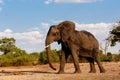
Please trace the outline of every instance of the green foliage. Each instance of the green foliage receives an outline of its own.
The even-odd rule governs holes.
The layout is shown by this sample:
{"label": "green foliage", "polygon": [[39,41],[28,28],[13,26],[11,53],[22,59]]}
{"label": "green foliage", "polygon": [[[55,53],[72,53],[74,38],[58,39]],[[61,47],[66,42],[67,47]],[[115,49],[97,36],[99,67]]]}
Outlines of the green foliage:
{"label": "green foliage", "polygon": [[0,66],[21,66],[32,65],[31,60],[29,56],[26,52],[22,51],[21,52],[23,53],[18,53],[12,52],[5,55],[4,54],[0,56]]}
{"label": "green foliage", "polygon": [[39,53],[37,52],[32,52],[34,53],[30,53],[29,56],[33,65],[37,65],[38,63],[39,57]]}
{"label": "green foliage", "polygon": [[12,66],[12,64],[13,56],[7,55],[1,55],[0,58],[0,67],[5,66]]}
{"label": "green foliage", "polygon": [[114,54],[113,57],[113,61],[117,62],[120,61],[120,54]]}
{"label": "green foliage", "polygon": [[110,31],[110,35],[107,40],[111,42],[111,46],[115,46],[116,44],[116,42],[120,42],[120,21],[115,24],[117,25],[114,25],[112,30]]}
{"label": "green foliage", "polygon": [[0,66],[23,66],[36,65],[38,63],[39,53],[35,53],[27,54],[25,50],[17,49],[13,52],[8,52],[10,53],[0,55]]}
{"label": "green foliage", "polygon": [[25,50],[21,50],[21,49],[16,47],[15,44],[15,39],[13,38],[2,38],[4,39],[0,39],[0,51],[4,53],[1,55],[0,56],[0,66],[23,66],[36,64],[35,61],[36,60],[38,60],[38,57],[36,57],[35,53],[29,54],[27,54]]}
{"label": "green foliage", "polygon": [[67,61],[68,63],[72,63],[73,62],[72,55],[69,55]]}
{"label": "green foliage", "polygon": [[108,51],[107,56],[108,61],[112,61],[113,57],[112,59],[112,55],[110,51],[109,53]]}
{"label": "green foliage", "polygon": [[48,63],[46,51],[44,51],[40,53],[39,58],[39,62],[37,63],[42,64],[47,64]]}
{"label": "green foliage", "polygon": [[4,53],[5,54],[6,54],[13,51],[17,48],[15,45],[15,39],[13,38],[8,38],[4,37],[6,38],[0,39],[0,51]]}
{"label": "green foliage", "polygon": [[[18,49],[17,52],[11,52],[7,54],[4,54],[0,55],[0,64],[1,68],[3,66],[27,66],[41,64],[47,64],[48,62],[47,55],[45,51],[42,51],[40,54],[36,52],[29,54],[28,54],[23,50]],[[120,61],[120,54],[112,54],[109,52],[108,51],[107,55],[102,53],[102,51],[99,52],[101,53],[99,53],[101,61],[110,61],[108,62],[113,61],[117,62],[115,61]],[[60,52],[55,50],[51,50],[51,58],[52,62],[59,62],[60,60],[59,61]],[[73,61],[71,54],[68,58],[67,62],[72,63],[70,62],[74,62]],[[80,58],[80,63],[86,62],[88,61],[84,58]]]}
{"label": "green foliage", "polygon": [[117,62],[115,61],[120,61],[120,54],[113,54],[109,52],[108,51],[107,55],[102,53],[102,51],[100,51],[99,54],[100,58],[102,62],[107,62],[105,61],[109,62],[113,61]]}
{"label": "green foliage", "polygon": [[102,51],[99,52],[100,59],[101,61],[105,61],[106,62],[107,61],[108,62],[112,61],[112,55],[109,51],[107,54],[107,55],[102,53]]}
{"label": "green foliage", "polygon": [[[32,65],[43,64],[47,64],[48,62],[46,51],[43,51],[39,53],[35,52],[31,53],[32,54],[27,54],[25,50],[21,50],[21,49],[16,47],[15,44],[15,39],[13,38],[4,38],[0,40],[0,51],[4,53],[1,55],[0,56],[0,66],[27,66]],[[101,50],[100,53],[99,53],[101,61],[120,61],[120,54],[114,54],[114,55],[109,52],[108,51],[107,55],[103,54],[103,53]],[[51,61],[54,62],[59,62],[60,60],[61,53],[62,51],[60,50],[58,51],[54,49],[55,50],[51,50],[51,55],[50,53]],[[69,55],[67,62],[73,62],[73,60],[71,55]],[[88,61],[84,58],[80,58],[79,61],[80,62],[86,62]]]}
{"label": "green foliage", "polygon": [[15,58],[14,60],[13,58],[12,65],[15,66],[24,66],[31,65],[33,64],[29,61],[31,61],[28,55],[23,55],[25,56],[20,56]]}
{"label": "green foliage", "polygon": [[[42,64],[47,64],[48,62],[47,55],[46,51],[42,51],[39,56],[39,62],[37,63]],[[55,50],[51,50],[51,54],[50,58],[51,56],[51,61],[54,62],[58,62],[59,60],[59,52],[58,54],[57,50],[53,49]]]}

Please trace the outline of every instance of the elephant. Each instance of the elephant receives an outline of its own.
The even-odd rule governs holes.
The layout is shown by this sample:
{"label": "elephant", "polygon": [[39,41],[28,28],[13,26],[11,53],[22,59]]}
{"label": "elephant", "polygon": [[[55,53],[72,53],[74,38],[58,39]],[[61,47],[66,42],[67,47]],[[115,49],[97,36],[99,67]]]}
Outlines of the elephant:
{"label": "elephant", "polygon": [[60,60],[60,68],[58,72],[59,74],[61,73],[65,73],[64,70],[65,64],[69,55],[72,55],[73,63],[74,63],[75,71],[74,73],[80,73],[81,71],[79,65],[79,57],[83,57],[87,59],[90,64],[90,71],[88,72],[93,73],[97,72],[96,71],[94,61],[95,63],[95,60],[98,65],[100,72],[100,73],[104,73],[105,71],[105,70],[100,61],[99,54],[99,45],[98,41],[93,34],[85,30],[83,30],[79,31],[75,30],[75,23],[71,21],[64,21],[62,22],[57,25],[52,25],[49,29],[46,37],[45,44],[48,61],[48,62],[50,66],[53,70],[56,70],[56,67],[55,69],[51,62],[50,55],[50,44],[54,42],[58,42],[58,44],[61,44],[61,48],[62,50]]}

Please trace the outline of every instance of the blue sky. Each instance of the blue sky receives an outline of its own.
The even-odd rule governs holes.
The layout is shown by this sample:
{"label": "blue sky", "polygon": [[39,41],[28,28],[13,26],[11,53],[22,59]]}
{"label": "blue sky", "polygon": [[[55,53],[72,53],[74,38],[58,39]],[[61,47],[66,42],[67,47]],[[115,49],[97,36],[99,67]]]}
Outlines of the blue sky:
{"label": "blue sky", "polygon": [[[62,21],[67,20],[68,20],[72,21],[76,23],[76,30],[80,30],[84,29],[89,31],[93,33],[99,41],[100,44],[103,48],[105,43],[105,38],[108,36],[110,28],[111,29],[112,29],[112,25],[117,21],[120,19],[120,4],[119,6],[120,0],[0,0],[0,38],[7,37],[13,37],[17,40],[16,41],[17,46],[29,52],[33,52],[35,51],[39,52],[44,50],[44,42],[47,31],[49,29],[50,25],[57,24]],[[114,53],[118,52],[120,44],[119,46],[119,44],[115,46],[117,47],[109,48],[109,52],[110,51]],[[57,48],[61,47],[56,44],[58,43],[52,44],[53,48]]]}

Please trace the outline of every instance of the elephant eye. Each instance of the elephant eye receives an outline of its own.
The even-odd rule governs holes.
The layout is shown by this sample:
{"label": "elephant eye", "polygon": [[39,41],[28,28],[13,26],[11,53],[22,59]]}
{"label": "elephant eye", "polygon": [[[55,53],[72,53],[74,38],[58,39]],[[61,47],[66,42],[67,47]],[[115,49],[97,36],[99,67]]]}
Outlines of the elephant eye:
{"label": "elephant eye", "polygon": [[51,35],[56,36],[59,34],[59,33],[60,32],[56,32]]}
{"label": "elephant eye", "polygon": [[54,36],[56,36],[56,33],[51,34]]}

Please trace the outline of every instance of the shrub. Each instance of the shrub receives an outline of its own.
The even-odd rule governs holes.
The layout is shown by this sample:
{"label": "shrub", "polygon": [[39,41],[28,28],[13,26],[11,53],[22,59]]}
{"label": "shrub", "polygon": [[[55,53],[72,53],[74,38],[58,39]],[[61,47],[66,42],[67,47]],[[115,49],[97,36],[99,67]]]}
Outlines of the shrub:
{"label": "shrub", "polygon": [[1,55],[0,58],[0,66],[23,66],[32,65],[30,56],[25,52],[21,53],[23,52],[19,53],[16,53],[12,52],[10,53]]}
{"label": "shrub", "polygon": [[100,60],[103,61],[107,62],[110,61],[108,62],[112,61],[112,55],[109,51],[107,54],[107,55],[102,53],[102,51],[99,52]]}
{"label": "shrub", "polygon": [[20,56],[22,57],[17,57],[13,60],[12,64],[14,65],[12,66],[24,66],[28,65],[29,59],[29,58],[25,56]]}
{"label": "shrub", "polygon": [[13,54],[12,56],[11,54],[12,53],[8,54],[4,55],[4,54],[0,56],[0,66],[12,66],[12,62],[14,58]]}
{"label": "shrub", "polygon": [[39,53],[38,52],[34,52],[30,54],[29,53],[29,57],[33,65],[37,65],[39,61],[38,62],[39,58]]}
{"label": "shrub", "polygon": [[113,61],[116,61],[114,62],[120,61],[120,54],[114,54],[113,57]]}
{"label": "shrub", "polygon": [[112,61],[112,56],[111,52],[108,52],[107,54],[107,58],[108,60],[106,61],[110,61],[108,62]]}
{"label": "shrub", "polygon": [[[47,55],[46,51],[42,51],[39,56],[39,64],[47,64],[48,62]],[[51,57],[50,55],[51,59],[51,61],[54,62],[58,62],[59,60],[59,55],[56,50],[51,50],[51,55],[50,53]]]}
{"label": "shrub", "polygon": [[3,55],[1,56],[0,57],[0,64],[1,68],[3,66],[12,66],[12,60],[9,60],[11,59],[6,57],[8,56]]}
{"label": "shrub", "polygon": [[37,63],[42,64],[47,64],[48,62],[47,55],[45,51],[44,51],[40,53],[39,58],[39,62]]}

